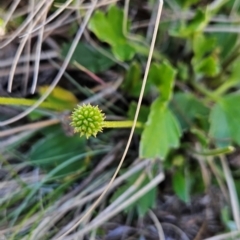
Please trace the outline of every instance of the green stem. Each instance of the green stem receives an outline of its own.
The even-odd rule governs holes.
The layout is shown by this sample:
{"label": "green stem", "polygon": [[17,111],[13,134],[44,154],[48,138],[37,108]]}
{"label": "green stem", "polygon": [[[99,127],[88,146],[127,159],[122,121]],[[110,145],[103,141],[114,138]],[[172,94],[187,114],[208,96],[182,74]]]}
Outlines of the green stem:
{"label": "green stem", "polygon": [[217,89],[216,88],[215,94],[219,96],[224,94],[226,92],[231,88],[234,87],[240,83],[236,81],[228,81],[224,83]]}
{"label": "green stem", "polygon": [[192,82],[192,85],[200,92],[212,100],[216,102],[220,100],[220,97],[218,96],[214,93],[210,91],[202,85],[200,83]]}
{"label": "green stem", "polygon": [[[36,103],[36,100],[20,98],[10,98],[0,97],[0,104],[5,105],[14,105],[27,106],[31,106]],[[44,102],[40,104],[40,107],[46,108],[48,109],[61,110],[65,109],[63,105],[61,104],[59,104],[53,103]]]}
{"label": "green stem", "polygon": [[[104,126],[102,127],[109,128],[131,128],[133,125],[133,121],[104,121]],[[137,122],[136,125],[136,127],[141,128],[143,127],[143,123],[139,122]]]}
{"label": "green stem", "polygon": [[235,149],[235,148],[231,146],[226,146],[228,147],[219,148],[211,150],[209,150],[202,152],[198,152],[194,151],[196,154],[204,156],[216,156],[226,154],[232,153]]}

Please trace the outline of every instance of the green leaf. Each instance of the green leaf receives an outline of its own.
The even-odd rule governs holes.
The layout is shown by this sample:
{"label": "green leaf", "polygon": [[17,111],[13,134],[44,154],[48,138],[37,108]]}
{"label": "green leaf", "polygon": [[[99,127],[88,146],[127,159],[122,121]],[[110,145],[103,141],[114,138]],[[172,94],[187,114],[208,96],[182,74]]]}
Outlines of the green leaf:
{"label": "green leaf", "polygon": [[214,138],[216,145],[220,147],[227,146],[230,144],[231,136],[230,130],[228,124],[226,115],[221,105],[217,104],[212,108],[212,110],[210,116],[210,136]]}
{"label": "green leaf", "polygon": [[183,201],[187,203],[190,201],[190,197],[189,188],[185,177],[183,173],[179,170],[180,171],[175,172],[173,176],[173,188],[178,197]]}
{"label": "green leaf", "polygon": [[240,129],[239,125],[240,121],[240,109],[238,104],[240,101],[240,95],[238,94],[233,94],[226,96],[223,100],[223,106],[226,114],[227,120],[230,130],[233,141],[234,141],[239,144],[240,144]]}
{"label": "green leaf", "polygon": [[136,52],[134,47],[130,44],[126,38],[123,33],[123,21],[124,15],[123,11],[115,5],[109,7],[107,14],[102,11],[98,10],[96,11],[89,22],[88,28],[102,41],[108,43],[112,48],[113,54],[114,52],[115,57],[122,61],[131,60]]}
{"label": "green leaf", "polygon": [[[154,207],[155,207],[157,194],[157,190],[155,186],[154,188],[149,191],[139,199],[136,205],[137,205],[137,208],[138,214],[141,218],[142,217],[148,212],[148,210]],[[143,183],[142,185],[143,185],[142,187],[146,185],[150,182],[150,179],[148,178],[146,178]]]}
{"label": "green leaf", "polygon": [[155,64],[157,63],[152,64],[149,72],[148,81],[154,83],[157,87],[160,92],[160,97],[163,102],[168,102],[171,98],[174,81],[175,75],[176,75],[176,71],[169,63],[165,62],[161,63],[163,64]]}
{"label": "green leaf", "polygon": [[[87,69],[95,73],[102,72],[109,69],[111,67],[115,65],[115,62],[114,62],[110,59],[102,54],[98,51],[89,45],[84,43],[78,43],[78,44],[73,55],[71,59],[71,64],[75,61],[83,66]],[[65,44],[62,48],[62,50],[61,54],[64,58],[66,56],[70,48],[71,44]]]}
{"label": "green leaf", "polygon": [[226,81],[237,82],[239,85],[240,83],[240,66],[239,68],[240,64],[240,56],[239,58],[235,60],[232,64],[230,68],[231,69],[231,73],[230,78]]}
{"label": "green leaf", "polygon": [[[39,166],[44,169],[48,171],[48,170],[52,169],[72,157],[76,156],[76,155],[85,151],[85,139],[78,136],[69,137],[65,135],[63,131],[59,128],[48,128],[53,129],[52,133],[47,134],[46,136],[36,142],[32,147],[28,155],[29,158],[32,164]],[[84,165],[84,161],[79,162],[75,162],[71,164],[66,168],[58,173],[58,175],[65,174],[75,171],[79,169]]]}
{"label": "green leaf", "polygon": [[113,54],[120,60],[124,61],[125,60],[131,60],[134,56],[136,52],[134,47],[130,45],[130,44],[126,42],[126,43],[119,44],[115,46],[112,47]]}
{"label": "green leaf", "polygon": [[178,123],[176,119],[169,109],[163,103],[159,97],[158,99],[153,102],[148,119],[143,132],[140,144],[140,156],[144,158],[158,158],[165,159],[166,156],[171,148],[175,148],[179,146],[179,139],[181,135],[181,131]]}
{"label": "green leaf", "polygon": [[200,59],[206,54],[212,51],[216,46],[216,39],[213,37],[206,37],[206,36],[202,34],[198,34],[194,36],[193,41],[193,46],[194,58],[196,59]]}
{"label": "green leaf", "polygon": [[210,57],[205,58],[197,63],[195,63],[193,62],[195,72],[199,74],[202,74],[209,77],[213,77],[217,75],[220,72],[219,59],[213,56],[208,56]]}
{"label": "green leaf", "polygon": [[239,126],[240,120],[240,109],[238,104],[240,101],[240,95],[238,94],[230,94],[221,99],[221,101],[216,104],[213,108],[211,112],[210,119],[210,135],[214,138],[216,139],[216,144],[222,146],[230,145],[229,144],[229,140],[231,140],[237,143],[238,144],[240,144],[240,130]]}
{"label": "green leaf", "polygon": [[107,14],[106,15],[103,11],[97,10],[94,14],[89,22],[88,28],[93,32],[95,33],[95,34],[101,41],[106,42],[110,45],[117,45],[117,43],[120,43],[125,42],[125,38],[122,31],[123,27],[123,11],[121,10],[116,6],[112,5],[108,10]]}
{"label": "green leaf", "polygon": [[195,96],[189,93],[176,93],[173,98],[170,104],[170,107],[174,113],[178,120],[181,126],[183,131],[187,130],[191,127],[194,122],[194,120],[201,118],[207,118],[209,113],[209,109],[203,105],[203,103],[198,100]]}

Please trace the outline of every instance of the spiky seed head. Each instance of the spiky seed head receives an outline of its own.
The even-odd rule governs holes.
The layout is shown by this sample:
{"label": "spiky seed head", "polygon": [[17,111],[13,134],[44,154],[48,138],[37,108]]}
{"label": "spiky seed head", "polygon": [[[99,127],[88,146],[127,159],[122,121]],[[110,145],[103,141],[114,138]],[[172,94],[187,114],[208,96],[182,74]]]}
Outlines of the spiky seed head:
{"label": "spiky seed head", "polygon": [[102,130],[104,123],[105,116],[102,112],[98,107],[99,106],[93,106],[89,104],[84,104],[82,105],[78,105],[74,110],[72,113],[71,117],[71,121],[70,125],[74,128],[74,132],[79,132],[81,136],[85,135],[87,139],[91,136],[96,136],[98,132],[102,132]]}

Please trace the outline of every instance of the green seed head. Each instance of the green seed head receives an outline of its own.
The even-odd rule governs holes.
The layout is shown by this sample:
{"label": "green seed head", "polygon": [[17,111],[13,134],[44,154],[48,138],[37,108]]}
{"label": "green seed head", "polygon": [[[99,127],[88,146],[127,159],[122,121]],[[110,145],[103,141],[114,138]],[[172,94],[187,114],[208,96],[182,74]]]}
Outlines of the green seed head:
{"label": "green seed head", "polygon": [[72,120],[70,124],[74,128],[74,132],[79,132],[81,136],[85,135],[88,139],[90,136],[96,136],[97,133],[102,131],[102,130],[104,123],[105,116],[98,107],[99,106],[93,106],[89,104],[85,105],[85,104],[81,106],[80,105],[75,108],[71,116],[71,120]]}

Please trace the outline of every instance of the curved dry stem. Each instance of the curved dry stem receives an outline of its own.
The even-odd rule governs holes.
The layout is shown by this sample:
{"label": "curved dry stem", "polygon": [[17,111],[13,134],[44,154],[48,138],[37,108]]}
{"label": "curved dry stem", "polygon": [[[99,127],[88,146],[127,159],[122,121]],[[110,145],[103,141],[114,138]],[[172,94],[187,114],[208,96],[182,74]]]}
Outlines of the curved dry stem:
{"label": "curved dry stem", "polygon": [[167,226],[172,228],[177,232],[178,232],[181,237],[181,240],[190,240],[186,234],[185,232],[175,225],[170,223],[165,223],[167,222],[161,224],[164,226]]}
{"label": "curved dry stem", "polygon": [[[85,10],[91,8],[91,4],[84,4],[83,6],[75,7],[77,6],[72,6],[66,7],[67,9],[76,10]],[[96,8],[111,4],[119,1],[121,0],[107,0],[109,1],[104,1],[96,5]],[[56,3],[55,6],[56,7],[61,7],[64,5]]]}
{"label": "curved dry stem", "polygon": [[231,172],[227,163],[227,158],[222,155],[220,158],[227,184],[229,192],[231,204],[233,217],[238,231],[240,231],[240,211],[238,197],[236,190],[235,184],[232,176]]}
{"label": "curved dry stem", "polygon": [[[41,53],[41,57],[40,55],[41,60],[47,60],[53,58],[57,58],[59,56],[58,52],[53,50],[48,50],[50,51],[45,51]],[[31,54],[27,56],[24,55],[20,57],[18,63],[24,63],[30,61],[34,61],[35,59],[35,55],[33,54]],[[12,65],[14,58],[7,58],[9,59],[4,59],[4,61],[0,61],[0,68],[5,68]]]}
{"label": "curved dry stem", "polygon": [[224,183],[224,181],[221,176],[221,174],[214,161],[213,157],[207,157],[206,159],[209,166],[211,170],[215,176],[216,179],[224,197],[227,202],[230,202],[230,198],[226,187]]}
{"label": "curved dry stem", "polygon": [[215,0],[210,4],[208,6],[208,10],[213,11],[214,11],[220,7],[229,0]]}
{"label": "curved dry stem", "polygon": [[92,212],[98,205],[112,185],[124,161],[131,143],[131,142],[136,125],[142,101],[145,88],[147,80],[148,73],[150,68],[151,61],[153,53],[159,25],[162,9],[163,4],[163,0],[159,0],[158,15],[157,13],[156,23],[153,35],[151,44],[148,58],[146,68],[142,85],[140,94],[136,111],[133,123],[126,147],[124,151],[123,155],[117,168],[112,178],[107,186],[103,192],[86,213],[75,225],[64,234],[58,238],[57,237],[58,240],[63,238],[64,237],[78,226],[88,215],[92,213]]}
{"label": "curved dry stem", "polygon": [[236,12],[240,5],[240,1],[236,0],[235,0],[230,13],[230,16],[234,15],[235,11]]}
{"label": "curved dry stem", "polygon": [[133,185],[132,185],[122,194],[112,203],[102,211],[101,212],[94,220],[94,221],[101,220],[105,215],[110,213],[112,211],[128,198],[140,187],[142,183],[145,179],[146,178],[146,174],[147,173],[143,172],[134,183]]}
{"label": "curved dry stem", "polygon": [[[57,21],[53,22],[53,23],[46,26],[44,30],[44,35],[45,37],[51,33],[53,31],[58,28],[62,28],[62,27],[71,23],[77,20],[77,17],[68,17],[73,13],[70,11],[67,12],[61,15],[61,17],[59,17]],[[37,36],[37,32],[36,31],[31,34],[33,38],[34,37]]]}
{"label": "curved dry stem", "polygon": [[[27,60],[25,64],[24,63],[24,68],[25,68],[23,80],[22,79],[23,85],[23,95],[26,95],[27,91],[27,87],[30,73],[30,60],[31,48],[31,44],[32,40],[30,37],[27,41],[25,49],[25,55],[27,56]],[[34,9],[35,3],[36,2],[29,0],[28,5],[28,10],[30,13],[30,14],[34,12]],[[17,68],[15,69],[15,73],[16,75]],[[30,26],[32,23],[31,21]]]}
{"label": "curved dry stem", "polygon": [[204,239],[207,240],[223,240],[230,239],[234,239],[238,240],[237,239],[236,237],[240,237],[240,231],[231,231],[233,232],[226,233],[216,236]]}
{"label": "curved dry stem", "polygon": [[[26,36],[21,42],[19,47],[14,58],[11,69],[8,81],[8,86],[7,90],[10,92],[12,91],[13,77],[14,79],[15,70],[18,63],[18,61],[25,45],[27,41],[29,36]],[[42,9],[40,13],[38,15],[36,19],[35,23],[33,23],[29,25],[29,29],[32,29],[37,23],[45,13],[45,8],[49,9],[48,8],[51,4],[53,0],[49,1],[51,2],[46,3],[46,7]]]}
{"label": "curved dry stem", "polygon": [[240,33],[240,30],[238,26],[234,27],[236,26],[226,26],[222,25],[224,26],[209,26],[204,29],[204,32],[214,32],[225,33],[223,32],[230,33]]}
{"label": "curved dry stem", "polygon": [[25,27],[29,24],[38,13],[46,1],[47,0],[43,0],[38,3],[38,5],[36,5],[36,9],[35,9],[34,13],[30,13],[27,18],[20,27],[18,27],[14,33],[4,42],[0,45],[0,49],[4,48],[6,46],[14,40],[18,35],[18,34],[22,32]]}
{"label": "curved dry stem", "polygon": [[157,217],[151,209],[149,212],[150,219],[151,218],[155,225],[158,231],[159,240],[165,240],[165,238],[163,230],[160,222]]}
{"label": "curved dry stem", "polygon": [[39,26],[34,29],[27,32],[20,36],[20,37],[24,37],[35,32],[36,31],[42,28],[47,24],[50,22],[60,14],[66,9],[69,4],[70,6],[70,3],[74,0],[68,0],[66,3],[61,6],[61,8],[60,8],[51,15],[44,23],[39,25]]}
{"label": "curved dry stem", "polygon": [[8,14],[7,13],[6,17],[4,21],[3,27],[4,29],[7,25],[13,14],[21,0],[16,0],[11,4]]}
{"label": "curved dry stem", "polygon": [[[33,95],[36,89],[38,77],[40,61],[41,52],[43,39],[44,29],[44,27],[40,29],[37,41],[36,54],[36,59],[34,65],[34,70],[33,81],[31,89],[31,92]],[[43,22],[45,23],[48,11],[45,11],[45,13],[43,17]],[[51,5],[53,1],[53,0],[49,2],[51,3],[47,5],[47,7],[48,9]]]}

